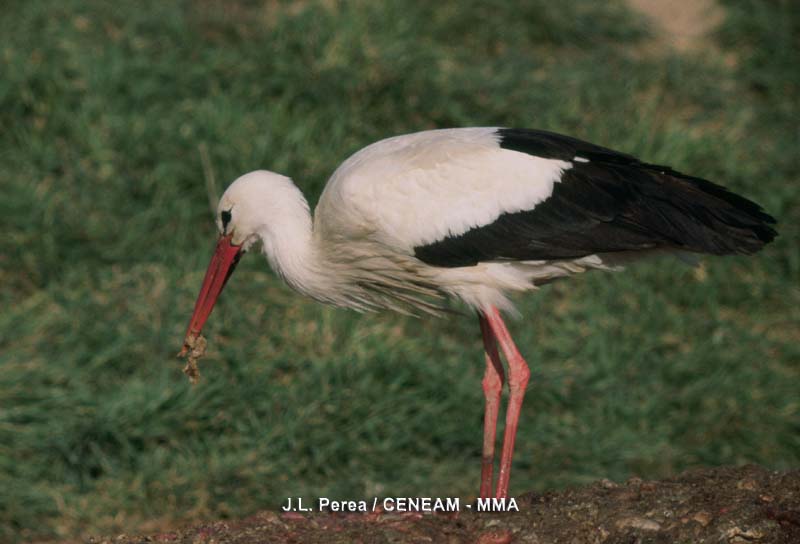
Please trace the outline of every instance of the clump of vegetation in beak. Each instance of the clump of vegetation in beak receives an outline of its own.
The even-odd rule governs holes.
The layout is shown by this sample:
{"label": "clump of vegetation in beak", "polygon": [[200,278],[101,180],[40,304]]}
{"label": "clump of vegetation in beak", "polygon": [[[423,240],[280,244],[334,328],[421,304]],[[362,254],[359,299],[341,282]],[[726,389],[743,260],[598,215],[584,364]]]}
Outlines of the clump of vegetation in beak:
{"label": "clump of vegetation in beak", "polygon": [[188,350],[184,349],[179,356],[185,356],[187,360],[182,372],[188,377],[192,385],[196,385],[200,378],[200,371],[197,363],[205,354],[207,345],[207,341],[203,335],[199,334],[195,336],[187,336],[184,347],[188,347]]}

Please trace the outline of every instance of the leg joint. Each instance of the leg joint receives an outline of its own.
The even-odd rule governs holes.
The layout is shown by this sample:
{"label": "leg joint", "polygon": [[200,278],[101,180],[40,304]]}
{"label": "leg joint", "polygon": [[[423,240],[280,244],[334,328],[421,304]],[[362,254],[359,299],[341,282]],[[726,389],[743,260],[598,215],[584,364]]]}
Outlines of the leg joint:
{"label": "leg joint", "polygon": [[514,392],[526,389],[530,376],[530,368],[523,362],[519,366],[515,365],[515,368],[509,374],[508,380],[509,384],[509,391]]}
{"label": "leg joint", "polygon": [[484,376],[482,382],[482,386],[484,391],[487,395],[490,394],[493,396],[499,393],[502,389],[502,379],[494,373],[487,372]]}

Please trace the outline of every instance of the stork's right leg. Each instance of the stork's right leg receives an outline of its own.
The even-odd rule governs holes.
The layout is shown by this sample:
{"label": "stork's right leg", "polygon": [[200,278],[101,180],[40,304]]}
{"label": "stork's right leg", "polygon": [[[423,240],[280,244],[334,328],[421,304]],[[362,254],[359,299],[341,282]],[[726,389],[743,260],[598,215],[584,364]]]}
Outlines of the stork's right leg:
{"label": "stork's right leg", "polygon": [[479,313],[479,321],[485,350],[486,368],[482,384],[485,398],[484,432],[480,492],[481,498],[489,498],[493,496],[493,477],[494,455],[496,436],[496,428],[504,376],[503,367],[499,355],[496,340],[484,315]]}

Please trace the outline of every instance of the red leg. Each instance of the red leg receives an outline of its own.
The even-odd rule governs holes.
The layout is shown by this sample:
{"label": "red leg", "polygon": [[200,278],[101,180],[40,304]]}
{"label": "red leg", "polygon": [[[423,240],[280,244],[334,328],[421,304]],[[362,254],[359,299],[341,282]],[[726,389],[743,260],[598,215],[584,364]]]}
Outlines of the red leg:
{"label": "red leg", "polygon": [[504,372],[497,348],[497,344],[487,321],[483,314],[479,313],[479,320],[485,351],[486,368],[482,383],[485,400],[485,409],[480,494],[481,498],[488,498],[492,496],[494,455],[497,421],[501,396],[501,392],[504,379]]}
{"label": "red leg", "polygon": [[493,307],[484,313],[490,329],[500,346],[508,363],[508,374],[509,394],[499,475],[496,491],[496,497],[503,498],[508,497],[508,492],[515,437],[521,408],[530,374],[528,366],[515,345],[497,309]]}

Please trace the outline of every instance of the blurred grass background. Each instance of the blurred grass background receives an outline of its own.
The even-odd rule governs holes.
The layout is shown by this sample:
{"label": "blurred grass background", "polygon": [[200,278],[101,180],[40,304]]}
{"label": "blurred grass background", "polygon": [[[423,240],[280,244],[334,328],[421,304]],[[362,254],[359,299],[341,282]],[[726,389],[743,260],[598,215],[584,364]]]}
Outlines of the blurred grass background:
{"label": "blurred grass background", "polygon": [[175,357],[215,238],[205,178],[212,173],[219,189],[243,172],[263,167],[292,175],[314,203],[328,175],[348,154],[381,137],[430,128],[481,125],[525,126],[565,132],[723,183],[763,204],[779,221],[780,238],[755,258],[708,259],[698,270],[660,260],[617,274],[594,274],[553,285],[519,302],[525,317],[511,327],[534,370],[517,445],[512,493],[581,484],[600,478],[663,477],[689,467],[754,462],[778,469],[800,465],[800,179],[800,4],[792,0],[725,0],[723,25],[696,47],[676,53],[659,40],[652,24],[620,2],[339,2],[238,0],[107,3],[99,0],[6,2],[0,10],[0,218],[0,540],[45,540],[119,531],[148,532],[275,507],[289,496],[359,498],[375,495],[475,496],[480,464],[483,359],[475,319],[419,320],[330,309],[298,297],[276,279],[258,254],[245,258],[206,328],[210,349],[200,386],[190,387]]}

